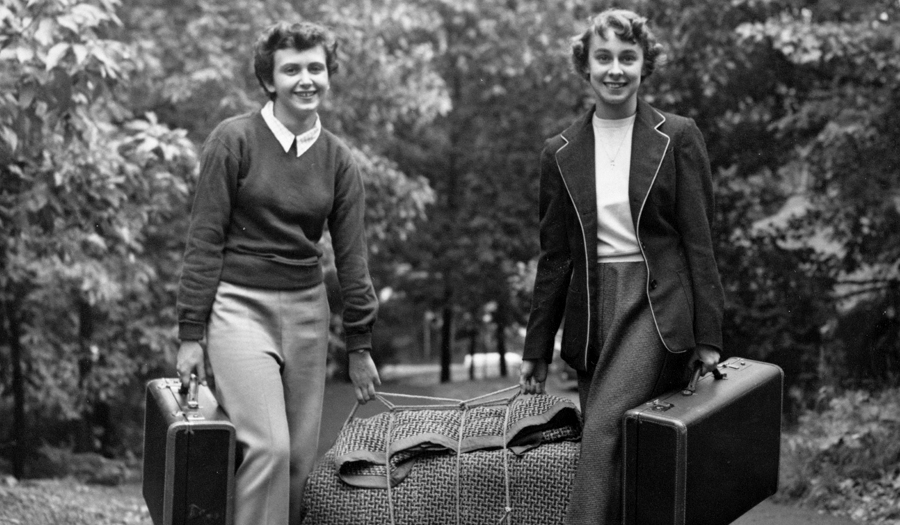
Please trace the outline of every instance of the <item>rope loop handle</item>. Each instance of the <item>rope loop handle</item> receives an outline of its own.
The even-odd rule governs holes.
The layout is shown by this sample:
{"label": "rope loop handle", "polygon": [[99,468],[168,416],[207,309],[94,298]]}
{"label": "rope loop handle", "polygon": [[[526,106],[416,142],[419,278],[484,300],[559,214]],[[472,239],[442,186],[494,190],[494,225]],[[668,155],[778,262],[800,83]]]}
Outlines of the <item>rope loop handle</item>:
{"label": "rope loop handle", "polygon": [[[492,401],[485,401],[491,398],[519,389],[518,384],[506,388],[464,400],[431,396],[383,392],[375,392],[375,399],[381,402],[390,412],[406,410],[424,410],[429,409],[440,410],[457,409],[464,410],[476,406],[487,406],[509,404],[519,397],[520,391],[510,396]],[[394,398],[410,400],[416,399],[434,403],[445,403],[443,404],[420,404],[400,405],[392,402],[387,398]],[[352,409],[341,428],[345,427],[354,417],[360,406],[359,400],[356,400]]]}

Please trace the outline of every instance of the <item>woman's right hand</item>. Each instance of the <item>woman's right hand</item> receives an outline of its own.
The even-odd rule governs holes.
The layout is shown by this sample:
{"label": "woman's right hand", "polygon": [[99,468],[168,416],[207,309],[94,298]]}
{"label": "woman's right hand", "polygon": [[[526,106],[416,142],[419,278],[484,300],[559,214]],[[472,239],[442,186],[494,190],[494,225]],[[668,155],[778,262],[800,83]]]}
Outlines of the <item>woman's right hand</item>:
{"label": "woman's right hand", "polygon": [[182,388],[185,389],[189,387],[190,383],[191,373],[196,374],[199,383],[205,384],[206,379],[205,375],[204,352],[203,348],[199,341],[193,341],[189,340],[181,342],[177,353],[176,364],[176,372],[181,380]]}
{"label": "woman's right hand", "polygon": [[542,359],[527,360],[523,360],[520,369],[520,380],[519,378],[520,392],[523,394],[543,394],[545,391],[545,384],[548,373],[548,363]]}
{"label": "woman's right hand", "polygon": [[381,385],[381,383],[377,368],[368,349],[355,351],[349,353],[348,361],[349,374],[354,387],[355,393],[357,400],[360,404],[364,404],[375,397],[376,392],[375,387]]}

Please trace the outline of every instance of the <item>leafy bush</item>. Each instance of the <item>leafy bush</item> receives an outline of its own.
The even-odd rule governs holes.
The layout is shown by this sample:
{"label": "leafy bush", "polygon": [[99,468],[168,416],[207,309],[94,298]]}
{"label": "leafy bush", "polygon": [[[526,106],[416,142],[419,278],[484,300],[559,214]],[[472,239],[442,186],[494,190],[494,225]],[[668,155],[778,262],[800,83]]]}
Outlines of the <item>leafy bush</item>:
{"label": "leafy bush", "polygon": [[781,486],[778,499],[790,500],[835,514],[846,515],[857,521],[865,523],[900,524],[900,439],[900,389],[895,388],[876,393],[861,391],[849,391],[838,394],[828,389],[820,390],[819,409],[809,411],[801,416],[797,428],[785,434],[782,450]]}

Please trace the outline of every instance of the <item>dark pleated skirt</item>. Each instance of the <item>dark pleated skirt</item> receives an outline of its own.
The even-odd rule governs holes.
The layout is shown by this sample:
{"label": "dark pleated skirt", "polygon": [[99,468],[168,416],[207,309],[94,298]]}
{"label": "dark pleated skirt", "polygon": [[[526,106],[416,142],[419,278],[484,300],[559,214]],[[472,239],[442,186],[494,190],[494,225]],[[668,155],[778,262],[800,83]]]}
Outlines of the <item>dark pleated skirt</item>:
{"label": "dark pleated skirt", "polygon": [[624,412],[680,384],[685,378],[686,354],[671,354],[665,350],[656,328],[645,291],[647,275],[644,262],[599,264],[600,314],[598,341],[601,346],[597,362],[593,369],[579,374],[579,394],[584,420],[584,426],[580,457],[565,520],[565,524],[617,525],[622,523],[622,419]]}

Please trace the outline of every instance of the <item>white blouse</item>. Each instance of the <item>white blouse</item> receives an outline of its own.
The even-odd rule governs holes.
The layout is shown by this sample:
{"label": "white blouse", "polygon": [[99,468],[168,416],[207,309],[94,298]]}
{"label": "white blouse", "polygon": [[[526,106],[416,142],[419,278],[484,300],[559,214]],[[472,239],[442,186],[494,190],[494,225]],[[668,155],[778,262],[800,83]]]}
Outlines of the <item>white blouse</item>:
{"label": "white blouse", "polygon": [[643,257],[637,239],[632,218],[628,192],[633,128],[635,121],[635,115],[623,119],[609,120],[600,118],[595,114],[593,118],[593,126],[595,142],[595,172],[597,193],[598,245],[598,261],[602,263],[643,261]]}

